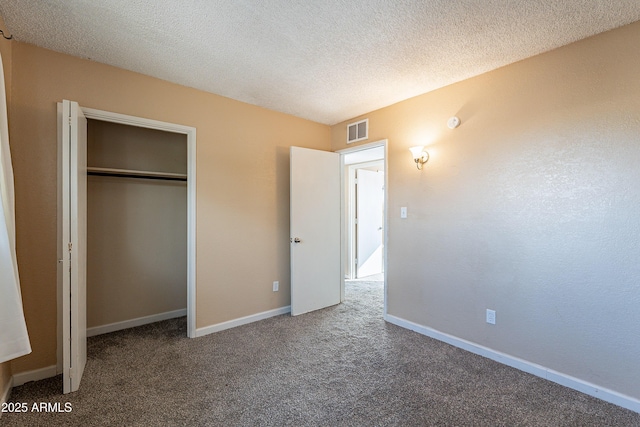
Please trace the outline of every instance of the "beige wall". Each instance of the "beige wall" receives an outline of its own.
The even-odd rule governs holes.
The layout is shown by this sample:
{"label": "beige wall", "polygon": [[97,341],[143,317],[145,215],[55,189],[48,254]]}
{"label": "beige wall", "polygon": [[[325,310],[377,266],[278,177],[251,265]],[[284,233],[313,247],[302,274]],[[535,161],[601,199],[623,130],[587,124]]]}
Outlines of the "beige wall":
{"label": "beige wall", "polygon": [[[330,149],[330,127],[130,72],[20,43],[13,43],[13,79],[11,132],[16,184],[18,257],[27,322],[34,352],[13,362],[14,373],[50,366],[56,362],[56,102],[65,99],[78,101],[81,106],[197,127],[197,226],[196,270],[197,327],[201,328],[229,320],[289,305],[289,182],[288,149],[292,145],[323,149]],[[280,292],[271,292],[273,280],[281,280]]]}
{"label": "beige wall", "polygon": [[[7,110],[9,122],[11,121],[11,116],[10,112],[11,104],[11,88],[12,82],[11,78],[12,72],[12,47],[14,43],[5,39],[0,36],[0,54],[2,57],[5,87],[7,100]],[[11,378],[10,362],[3,363],[0,363],[0,398]],[[8,35],[10,34],[7,29],[1,16],[0,17],[0,28]]]}
{"label": "beige wall", "polygon": [[[552,369],[638,399],[640,347],[636,328],[640,323],[640,166],[640,23],[636,23],[364,115],[370,119],[369,141],[388,138],[389,219],[388,264],[388,310],[389,314]],[[423,171],[417,171],[407,148],[426,143],[431,158]],[[332,127],[332,149],[346,148],[346,122]],[[448,117],[459,115],[463,124],[453,132],[446,127]],[[497,325],[485,324],[485,309],[497,310]],[[408,219],[400,220],[399,207],[408,206]]]}
{"label": "beige wall", "polygon": [[[92,328],[186,308],[187,278],[187,182],[117,177],[89,176],[87,188],[87,327]],[[187,135],[93,120],[88,121],[87,166],[97,167],[187,174]]]}

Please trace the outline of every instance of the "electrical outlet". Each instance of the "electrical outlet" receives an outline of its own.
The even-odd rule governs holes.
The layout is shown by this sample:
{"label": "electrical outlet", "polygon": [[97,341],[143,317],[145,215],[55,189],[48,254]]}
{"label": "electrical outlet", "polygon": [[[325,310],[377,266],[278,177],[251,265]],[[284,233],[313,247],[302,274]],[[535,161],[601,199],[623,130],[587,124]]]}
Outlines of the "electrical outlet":
{"label": "electrical outlet", "polygon": [[273,284],[273,292],[275,292],[279,291],[279,281],[274,281]]}
{"label": "electrical outlet", "polygon": [[496,323],[496,314],[495,310],[486,309],[486,321],[487,323],[495,325]]}

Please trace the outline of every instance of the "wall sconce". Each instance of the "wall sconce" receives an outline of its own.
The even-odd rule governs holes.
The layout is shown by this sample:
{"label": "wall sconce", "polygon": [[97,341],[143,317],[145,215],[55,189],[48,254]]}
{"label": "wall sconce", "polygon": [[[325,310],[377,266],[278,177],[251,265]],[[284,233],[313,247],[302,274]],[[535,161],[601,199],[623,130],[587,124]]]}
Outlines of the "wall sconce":
{"label": "wall sconce", "polygon": [[408,149],[411,151],[414,160],[416,164],[418,170],[422,170],[424,163],[426,163],[427,162],[429,158],[429,154],[425,151],[423,146],[415,146]]}

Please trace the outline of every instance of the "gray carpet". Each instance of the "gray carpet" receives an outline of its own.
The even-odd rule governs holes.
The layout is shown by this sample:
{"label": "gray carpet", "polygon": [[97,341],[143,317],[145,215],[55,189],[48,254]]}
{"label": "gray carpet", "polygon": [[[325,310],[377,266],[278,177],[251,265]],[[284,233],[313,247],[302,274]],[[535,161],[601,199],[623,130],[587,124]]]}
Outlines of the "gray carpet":
{"label": "gray carpet", "polygon": [[439,425],[464,426],[640,426],[640,415],[387,323],[382,320],[382,287],[380,282],[357,281],[348,284],[345,304],[293,318],[285,315],[195,339],[186,339],[186,319],[177,319],[89,338],[89,358],[80,391],[69,395],[61,395],[62,381],[59,377],[24,385],[13,390],[11,402],[69,402],[72,406],[71,413],[47,413],[3,414],[0,424],[22,426],[99,426],[422,426]]}

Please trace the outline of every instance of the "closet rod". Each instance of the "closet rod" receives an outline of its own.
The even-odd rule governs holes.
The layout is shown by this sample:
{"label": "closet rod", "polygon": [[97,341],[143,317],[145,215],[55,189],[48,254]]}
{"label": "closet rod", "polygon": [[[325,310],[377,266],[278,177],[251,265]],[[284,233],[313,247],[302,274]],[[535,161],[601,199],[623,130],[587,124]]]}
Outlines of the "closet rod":
{"label": "closet rod", "polygon": [[116,177],[135,178],[176,181],[187,181],[187,176],[183,174],[158,172],[140,171],[119,169],[88,167],[87,170],[87,174],[93,176],[107,176]]}

